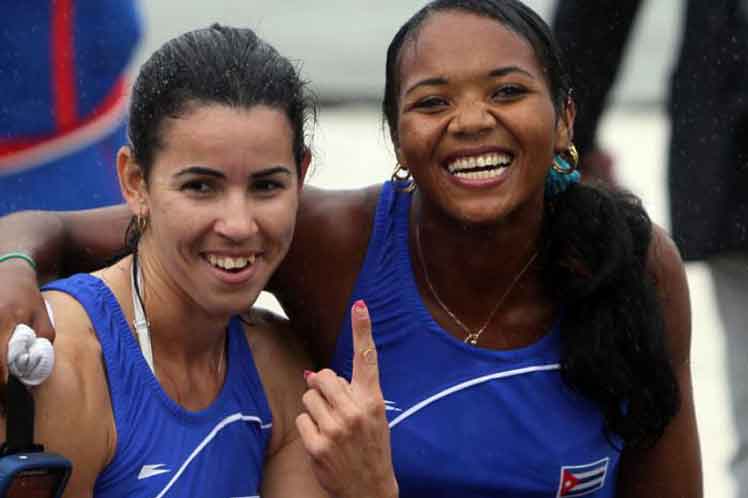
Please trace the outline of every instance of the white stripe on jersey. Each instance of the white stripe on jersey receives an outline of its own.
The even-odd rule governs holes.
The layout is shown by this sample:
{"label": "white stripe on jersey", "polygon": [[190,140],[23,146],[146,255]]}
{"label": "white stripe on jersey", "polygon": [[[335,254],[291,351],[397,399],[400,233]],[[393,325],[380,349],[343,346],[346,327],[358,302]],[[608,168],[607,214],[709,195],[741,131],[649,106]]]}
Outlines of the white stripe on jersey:
{"label": "white stripe on jersey", "polygon": [[227,426],[236,422],[253,422],[258,423],[261,429],[267,429],[272,427],[272,423],[263,424],[262,420],[258,416],[244,415],[241,413],[237,413],[228,416],[218,423],[213,429],[201,442],[193,451],[181,466],[169,482],[155,498],[162,498],[186,469],[187,467],[208,444],[215,438],[217,434]]}
{"label": "white stripe on jersey", "polygon": [[440,399],[467,388],[493,380],[542,371],[556,370],[560,369],[560,363],[552,364],[533,366],[494,373],[466,381],[441,391],[427,398],[401,413],[388,424],[391,429],[407,418],[436,401]]}

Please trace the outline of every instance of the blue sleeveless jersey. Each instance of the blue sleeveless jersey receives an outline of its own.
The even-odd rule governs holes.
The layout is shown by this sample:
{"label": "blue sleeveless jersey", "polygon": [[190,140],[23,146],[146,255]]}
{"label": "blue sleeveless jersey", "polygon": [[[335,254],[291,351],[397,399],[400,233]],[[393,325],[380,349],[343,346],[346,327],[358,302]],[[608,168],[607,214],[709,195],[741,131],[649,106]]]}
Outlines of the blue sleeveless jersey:
{"label": "blue sleeveless jersey", "polygon": [[[393,184],[385,183],[378,205],[367,254],[350,301],[364,299],[369,307],[380,364],[380,377],[390,425],[393,459],[402,498],[469,497],[614,497],[620,442],[605,435],[603,417],[595,404],[569,389],[559,376],[560,344],[558,325],[534,345],[502,352],[472,347],[453,337],[433,320],[421,299],[414,280],[408,244],[408,224],[411,195],[395,189]],[[336,371],[350,379],[352,371],[352,346],[350,312],[346,314],[332,364]]]}
{"label": "blue sleeveless jersey", "polygon": [[102,348],[117,433],[116,452],[112,461],[99,476],[95,485],[94,496],[102,498],[211,497],[221,498],[258,496],[265,454],[271,430],[271,414],[240,320],[233,318],[228,329],[228,368],[224,385],[216,400],[207,409],[197,412],[187,411],[169,398],[151,372],[113,294],[101,280],[91,275],[81,274],[46,285],[45,290],[65,291],[82,304],[90,318]]}

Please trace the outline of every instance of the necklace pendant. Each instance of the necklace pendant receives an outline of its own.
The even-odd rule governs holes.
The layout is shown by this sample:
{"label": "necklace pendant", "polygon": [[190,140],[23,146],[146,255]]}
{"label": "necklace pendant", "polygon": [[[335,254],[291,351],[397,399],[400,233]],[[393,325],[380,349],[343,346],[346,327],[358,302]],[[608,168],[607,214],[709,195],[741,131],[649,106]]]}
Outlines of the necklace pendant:
{"label": "necklace pendant", "polygon": [[478,343],[479,333],[472,333],[468,334],[464,341],[464,343],[468,343],[475,346]]}

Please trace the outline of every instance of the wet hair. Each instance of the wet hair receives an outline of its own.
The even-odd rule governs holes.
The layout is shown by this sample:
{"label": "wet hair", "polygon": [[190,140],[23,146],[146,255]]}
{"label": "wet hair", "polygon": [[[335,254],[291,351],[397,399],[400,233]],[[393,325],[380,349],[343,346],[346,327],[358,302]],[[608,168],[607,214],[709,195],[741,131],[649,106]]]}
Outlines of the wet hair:
{"label": "wet hair", "polygon": [[232,107],[248,109],[258,105],[264,105],[284,111],[291,125],[293,133],[293,150],[296,161],[300,163],[305,153],[305,125],[314,112],[314,106],[294,65],[269,44],[260,38],[250,29],[214,24],[210,27],[185,33],[169,41],[159,48],[142,66],[133,87],[129,115],[128,138],[136,161],[147,173],[151,168],[155,154],[161,146],[164,120],[181,116],[190,110],[192,105],[219,104]]}
{"label": "wet hair", "polygon": [[[676,413],[680,404],[678,388],[672,365],[665,348],[663,314],[653,279],[647,270],[647,254],[652,241],[653,225],[637,198],[630,194],[601,187],[577,184],[558,195],[546,198],[540,257],[543,284],[561,308],[561,375],[567,385],[597,403],[603,415],[608,433],[620,437],[626,446],[642,447],[655,443]],[[416,37],[423,23],[437,12],[462,11],[493,19],[521,36],[530,43],[544,71],[557,116],[571,98],[570,78],[560,50],[547,25],[537,14],[516,0],[436,0],[426,5],[401,27],[388,47],[383,112],[394,144],[398,147],[397,126],[401,49],[407,41]]]}
{"label": "wet hair", "polygon": [[[142,66],[133,87],[130,106],[128,133],[129,142],[135,161],[148,179],[156,154],[163,145],[163,136],[166,118],[177,118],[194,110],[195,106],[217,104],[243,109],[263,105],[280,110],[287,116],[293,133],[293,154],[298,168],[306,152],[306,125],[316,117],[314,102],[298,72],[292,63],[250,29],[213,24],[209,27],[185,33],[163,44]],[[133,251],[140,236],[135,223],[131,222],[126,238],[127,246]]]}
{"label": "wet hair", "polygon": [[398,110],[400,87],[400,59],[402,48],[407,42],[415,39],[424,23],[428,19],[435,13],[447,11],[461,11],[492,19],[518,34],[530,44],[534,51],[546,78],[557,116],[561,113],[566,105],[571,91],[571,77],[565,65],[561,49],[555,40],[549,27],[536,13],[520,2],[513,0],[437,0],[427,4],[409,19],[398,31],[392,40],[387,50],[385,87],[382,110],[394,144],[398,145],[397,129],[398,125]]}

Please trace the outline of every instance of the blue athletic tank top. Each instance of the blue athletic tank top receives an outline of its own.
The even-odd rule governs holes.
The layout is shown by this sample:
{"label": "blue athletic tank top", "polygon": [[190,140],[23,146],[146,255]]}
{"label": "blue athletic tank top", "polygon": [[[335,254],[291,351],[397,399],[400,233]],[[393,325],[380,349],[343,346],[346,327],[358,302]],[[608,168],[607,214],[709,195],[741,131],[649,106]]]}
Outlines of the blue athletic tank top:
{"label": "blue athletic tank top", "polygon": [[[469,497],[614,497],[620,441],[605,435],[603,417],[595,404],[567,388],[559,373],[560,345],[558,325],[533,345],[513,350],[497,351],[472,347],[453,337],[433,320],[422,301],[414,280],[408,243],[408,225],[411,194],[402,192],[389,182],[383,186],[365,259],[350,300],[365,299],[370,312],[380,365],[380,378],[390,425],[393,460],[402,498]],[[332,368],[350,380],[352,366],[351,314],[348,310],[339,336]]]}
{"label": "blue athletic tank top", "polygon": [[80,302],[89,316],[102,348],[117,434],[117,445],[113,460],[99,476],[95,485],[94,496],[98,498],[222,497],[258,497],[265,454],[271,430],[271,413],[240,321],[236,318],[231,320],[227,335],[228,366],[225,383],[216,400],[207,408],[198,412],[187,411],[168,397],[149,368],[121,309],[110,289],[99,278],[86,274],[81,274],[46,285],[45,290],[64,291]]}

